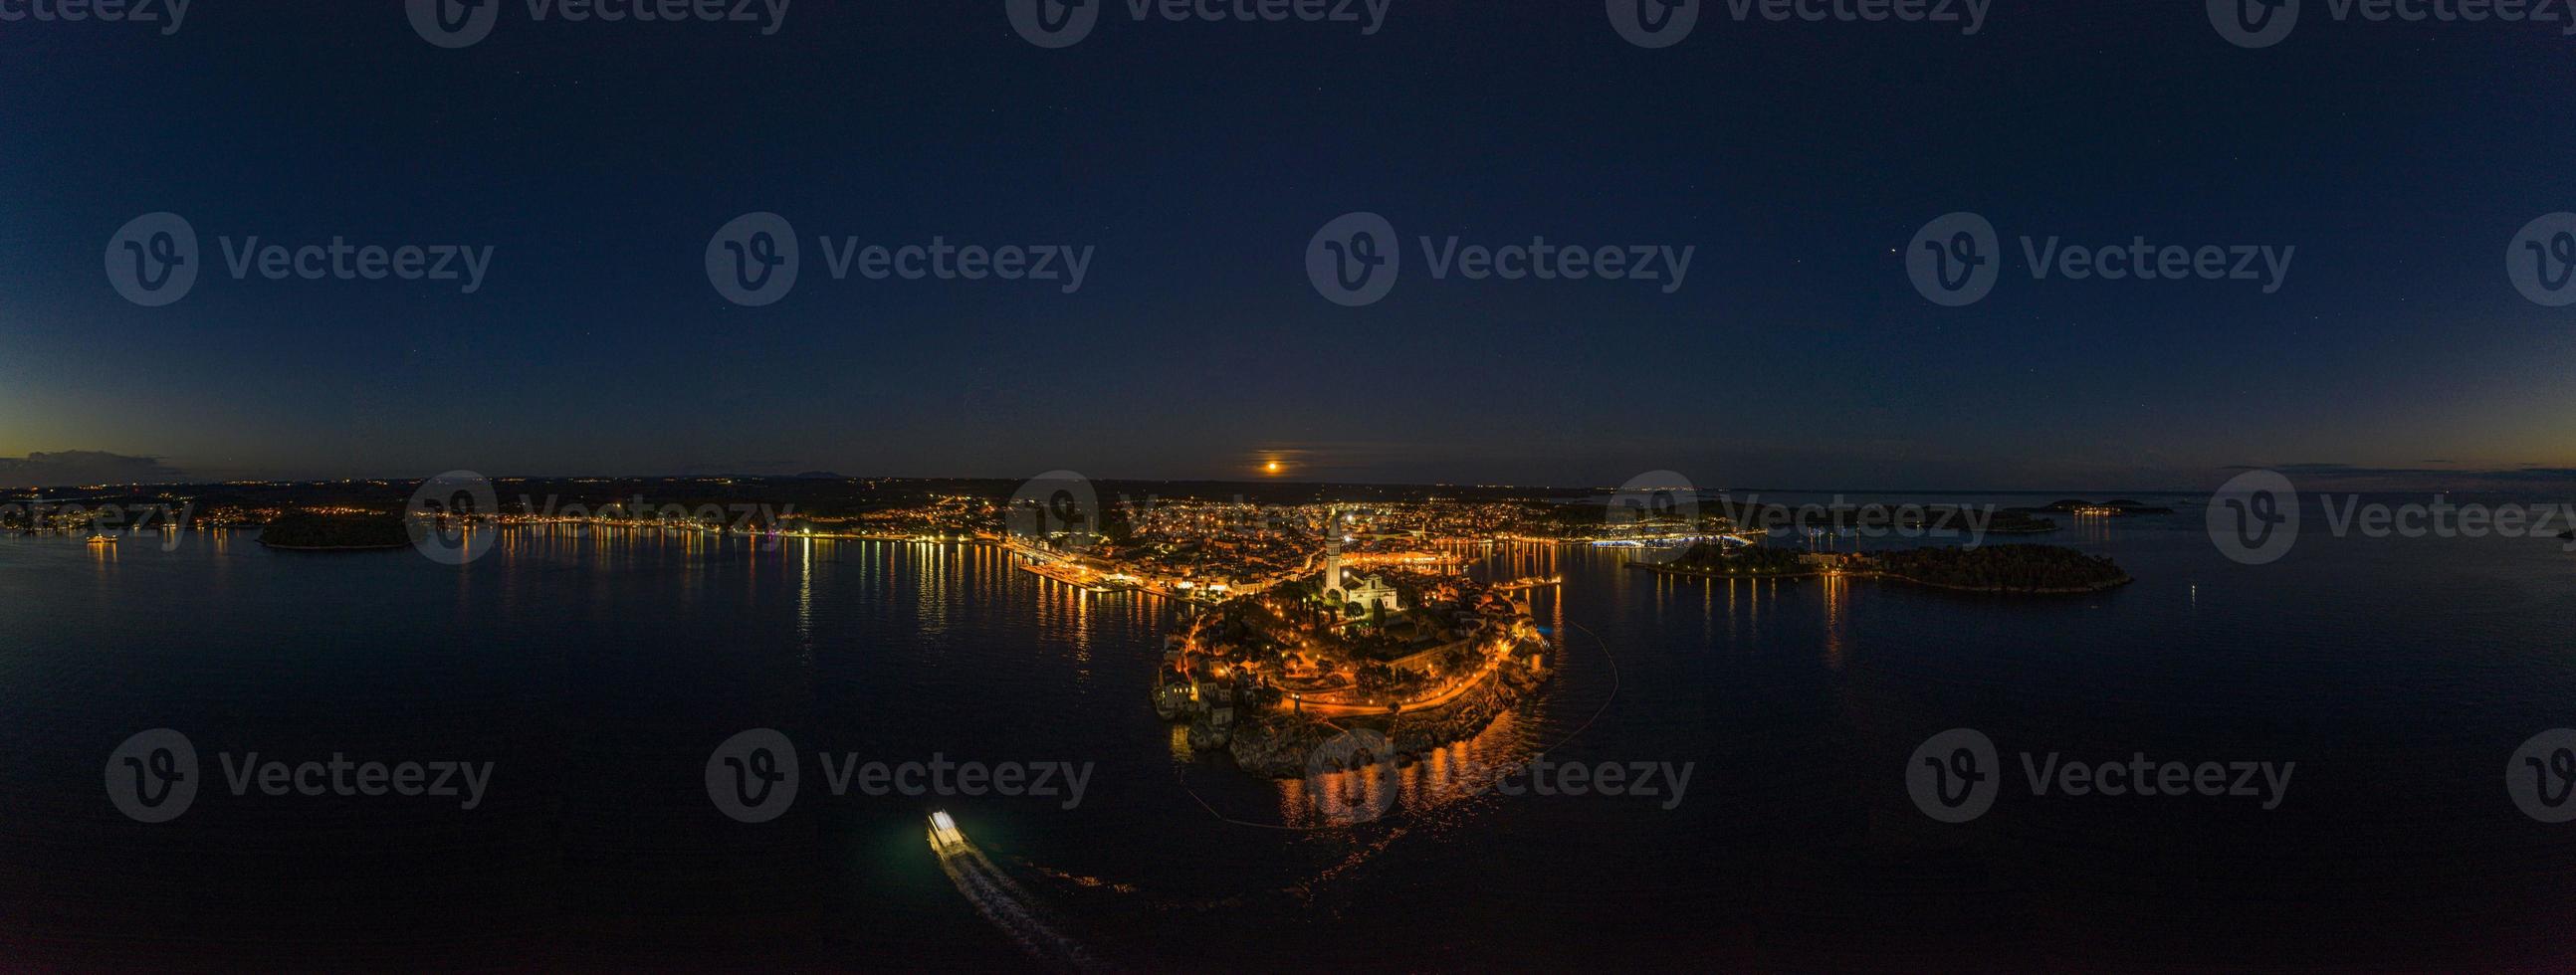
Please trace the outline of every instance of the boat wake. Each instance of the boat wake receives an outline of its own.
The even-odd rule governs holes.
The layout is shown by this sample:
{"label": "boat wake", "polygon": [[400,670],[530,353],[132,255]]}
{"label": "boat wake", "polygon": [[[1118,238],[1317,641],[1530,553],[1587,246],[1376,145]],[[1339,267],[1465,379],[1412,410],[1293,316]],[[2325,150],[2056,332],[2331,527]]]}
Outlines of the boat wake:
{"label": "boat wake", "polygon": [[1113,970],[1055,927],[1031,896],[970,842],[954,835],[945,841],[935,830],[928,837],[944,872],[973,907],[1031,957],[1060,969],[1074,971],[1106,971]]}

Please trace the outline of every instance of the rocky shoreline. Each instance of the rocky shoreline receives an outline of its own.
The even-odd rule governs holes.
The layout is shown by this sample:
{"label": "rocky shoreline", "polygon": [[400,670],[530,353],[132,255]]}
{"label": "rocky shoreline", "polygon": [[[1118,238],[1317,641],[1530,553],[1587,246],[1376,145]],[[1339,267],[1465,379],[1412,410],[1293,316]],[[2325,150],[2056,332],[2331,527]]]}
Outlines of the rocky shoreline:
{"label": "rocky shoreline", "polygon": [[1288,713],[1271,713],[1237,722],[1225,750],[1239,767],[1250,773],[1279,779],[1302,778],[1310,773],[1309,765],[1317,749],[1346,730],[1369,729],[1386,737],[1398,764],[1408,764],[1434,750],[1480,733],[1506,709],[1518,704],[1546,680],[1546,673],[1513,660],[1501,664],[1483,685],[1447,705],[1426,711],[1337,720],[1336,724]]}

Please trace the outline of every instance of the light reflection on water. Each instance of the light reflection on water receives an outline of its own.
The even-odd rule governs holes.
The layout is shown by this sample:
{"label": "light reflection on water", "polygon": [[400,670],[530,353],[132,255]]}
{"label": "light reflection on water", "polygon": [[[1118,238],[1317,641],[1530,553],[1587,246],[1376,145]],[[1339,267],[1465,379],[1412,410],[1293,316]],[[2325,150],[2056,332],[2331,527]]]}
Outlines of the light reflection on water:
{"label": "light reflection on water", "polygon": [[[2552,544],[2496,540],[2383,543],[2317,537],[2275,568],[2225,563],[2185,516],[2076,520],[2043,541],[2115,554],[2140,582],[2109,594],[2025,603],[1867,583],[1703,581],[1625,570],[1623,553],[1529,545],[1472,546],[1482,578],[1565,575],[1566,587],[1532,594],[1534,615],[1564,647],[1538,700],[1392,776],[1393,809],[1383,821],[1287,834],[1212,818],[1176,780],[1241,819],[1325,826],[1375,802],[1359,774],[1283,783],[1246,778],[1153,717],[1144,692],[1173,613],[1152,596],[1090,594],[1012,569],[1006,554],[977,546],[819,540],[774,546],[688,534],[514,530],[474,532],[489,558],[450,568],[409,553],[296,557],[262,551],[249,533],[196,532],[173,554],[134,538],[111,554],[58,538],[0,540],[0,577],[41,598],[0,601],[0,700],[26,731],[10,794],[30,797],[25,830],[105,822],[95,790],[99,749],[138,728],[180,724],[224,747],[328,752],[362,731],[401,751],[474,750],[559,775],[505,780],[521,803],[457,825],[503,837],[477,850],[534,851],[470,890],[518,889],[543,902],[574,888],[614,913],[689,918],[711,876],[764,910],[811,910],[811,889],[781,888],[776,860],[732,876],[727,856],[662,866],[665,853],[755,842],[681,785],[677,801],[646,788],[667,757],[692,776],[715,732],[803,720],[817,741],[885,756],[1098,761],[1094,795],[1078,809],[989,798],[951,802],[1006,865],[1026,859],[1127,885],[1212,923],[1181,924],[1020,877],[1086,943],[1150,969],[1247,949],[1365,968],[1414,949],[1448,952],[1433,967],[1557,966],[1671,941],[1675,929],[1756,945],[1791,968],[1840,969],[1872,943],[1927,944],[1935,960],[1984,959],[1990,968],[2096,967],[2081,942],[2021,949],[2035,917],[2075,930],[2220,939],[2258,927],[2329,932],[2338,961],[2548,928],[2545,905],[2568,903],[2576,846],[2543,842],[2495,786],[2504,751],[2536,730],[2576,722],[2565,635],[2576,626],[2576,561]],[[1986,728],[2001,745],[2075,755],[2299,759],[2298,783],[2281,811],[2021,800],[1967,829],[1931,830],[1890,773],[1926,735],[1957,725]],[[784,857],[822,874],[870,945],[920,946],[922,959],[993,936],[918,850],[919,803],[832,803],[816,794],[814,815],[835,827]],[[0,872],[54,876],[85,905],[147,903],[178,870],[213,927],[279,935],[289,911],[317,908],[285,887],[254,909],[225,902],[230,860],[79,874],[22,854]],[[1702,775],[1685,803],[1494,794],[1485,774],[1546,749],[1552,760],[1698,761]],[[275,874],[323,877],[364,845],[344,836],[235,835],[233,847],[290,863]],[[551,852],[557,829],[602,855],[657,851],[606,873]],[[863,861],[836,844],[901,833],[906,858]],[[1352,934],[1348,919],[1404,917],[1401,936]],[[564,775],[584,785],[557,807],[538,800]],[[2332,903],[2317,903],[2301,877],[2332,876]],[[502,925],[518,915],[499,903],[472,919]],[[114,848],[85,834],[47,849]],[[216,804],[189,824],[236,824]],[[1237,895],[1295,888],[1304,900]],[[585,771],[625,760],[632,776]],[[580,742],[577,764],[549,750]]]}
{"label": "light reflection on water", "polygon": [[1519,776],[1543,746],[1524,732],[1531,723],[1515,710],[1505,710],[1480,734],[1436,749],[1418,759],[1391,769],[1377,766],[1279,781],[1278,817],[1284,825],[1306,829],[1345,827],[1389,817],[1423,818],[1451,808],[1459,802],[1492,793],[1507,776]]}
{"label": "light reflection on water", "polygon": [[[1463,801],[1491,794],[1503,777],[1516,775],[1553,743],[1545,737],[1552,732],[1561,739],[1572,723],[1549,721],[1557,683],[1552,681],[1513,707],[1503,710],[1482,732],[1391,768],[1376,766],[1277,781],[1276,815],[1279,823],[1304,830],[1344,827],[1390,817],[1419,818],[1461,809]],[[1565,569],[1564,547],[1523,543],[1492,544],[1448,543],[1434,548],[1473,559],[1459,570],[1488,583],[1555,578]],[[1549,667],[1563,669],[1568,656],[1565,602],[1559,587],[1541,586],[1525,592],[1533,619],[1549,637],[1553,648],[1544,656]]]}

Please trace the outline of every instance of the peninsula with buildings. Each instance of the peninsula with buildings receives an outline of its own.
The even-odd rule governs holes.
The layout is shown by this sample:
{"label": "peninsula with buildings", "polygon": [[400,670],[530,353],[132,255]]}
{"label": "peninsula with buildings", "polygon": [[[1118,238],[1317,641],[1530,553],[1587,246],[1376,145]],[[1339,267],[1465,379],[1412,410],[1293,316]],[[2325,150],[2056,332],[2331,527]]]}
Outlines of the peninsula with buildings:
{"label": "peninsula with buildings", "polygon": [[1408,567],[1373,572],[1357,567],[1372,560],[1345,555],[1338,539],[1330,541],[1315,575],[1209,605],[1170,638],[1151,693],[1158,716],[1185,724],[1192,749],[1221,750],[1248,773],[1283,778],[1305,776],[1320,745],[1346,731],[1362,727],[1382,734],[1392,754],[1354,756],[1355,761],[1404,763],[1443,745],[1473,736],[1548,678],[1551,641],[1532,621],[1526,594],[1552,578],[1489,585],[1447,566],[1395,559]]}

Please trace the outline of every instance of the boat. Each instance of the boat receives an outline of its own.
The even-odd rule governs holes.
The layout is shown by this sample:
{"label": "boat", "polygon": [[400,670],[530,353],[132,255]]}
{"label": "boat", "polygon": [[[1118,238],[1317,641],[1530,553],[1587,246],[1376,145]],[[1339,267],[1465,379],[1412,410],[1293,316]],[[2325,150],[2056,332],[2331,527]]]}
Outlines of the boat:
{"label": "boat", "polygon": [[87,538],[87,543],[91,546],[105,546],[117,544],[117,537],[102,533],[94,533]]}
{"label": "boat", "polygon": [[929,816],[930,836],[934,849],[943,854],[955,852],[964,849],[966,842],[951,818],[945,811],[935,811]]}

